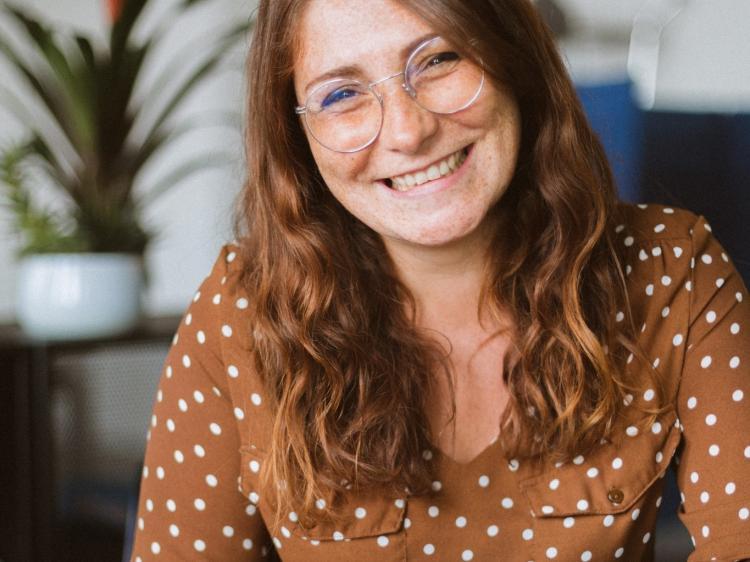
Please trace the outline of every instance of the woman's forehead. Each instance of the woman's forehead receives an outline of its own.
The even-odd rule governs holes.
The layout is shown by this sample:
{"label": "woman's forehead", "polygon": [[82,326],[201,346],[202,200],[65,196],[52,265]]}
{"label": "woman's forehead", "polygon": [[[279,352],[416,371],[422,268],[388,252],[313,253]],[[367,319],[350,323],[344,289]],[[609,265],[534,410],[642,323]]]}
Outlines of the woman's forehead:
{"label": "woman's forehead", "polygon": [[398,3],[387,0],[311,0],[302,13],[299,25],[298,51],[295,55],[295,75],[304,80],[339,66],[354,65],[370,66],[376,61],[381,61],[384,66],[390,69],[394,63],[401,62],[403,48],[416,39],[433,31],[428,23]]}

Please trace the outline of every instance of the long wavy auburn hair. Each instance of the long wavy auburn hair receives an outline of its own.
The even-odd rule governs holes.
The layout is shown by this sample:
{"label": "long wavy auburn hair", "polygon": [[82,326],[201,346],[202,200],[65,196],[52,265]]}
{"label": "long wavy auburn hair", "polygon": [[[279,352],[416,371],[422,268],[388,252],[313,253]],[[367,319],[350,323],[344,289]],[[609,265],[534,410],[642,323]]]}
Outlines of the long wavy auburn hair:
{"label": "long wavy auburn hair", "polygon": [[[438,377],[446,377],[456,412],[450,363],[434,338],[416,327],[414,298],[398,278],[380,237],[346,211],[331,195],[317,169],[302,126],[294,112],[293,65],[305,0],[261,0],[248,62],[247,183],[237,209],[236,228],[244,270],[241,279],[251,301],[252,361],[264,383],[275,418],[260,476],[275,503],[276,525],[284,512],[295,511],[304,527],[322,518],[338,520],[337,501],[352,488],[392,495],[430,494],[434,474],[423,453],[436,443],[425,413]],[[622,269],[613,242],[618,204],[613,179],[603,149],[589,127],[549,30],[529,0],[400,0],[401,4],[416,13],[455,45],[471,45],[467,56],[482,62],[490,80],[510,88],[521,109],[522,136],[517,168],[509,188],[491,212],[495,231],[480,307],[513,321],[510,351],[497,361],[510,396],[499,427],[501,443],[508,457],[568,460],[595,447],[608,436],[623,407],[624,396],[649,386],[657,391],[653,409],[645,409],[644,424],[665,410],[665,384],[638,346]],[[636,356],[647,376],[629,380],[624,365]],[[625,321],[615,326],[616,311],[625,311]],[[315,508],[316,499],[326,499],[325,510]]]}

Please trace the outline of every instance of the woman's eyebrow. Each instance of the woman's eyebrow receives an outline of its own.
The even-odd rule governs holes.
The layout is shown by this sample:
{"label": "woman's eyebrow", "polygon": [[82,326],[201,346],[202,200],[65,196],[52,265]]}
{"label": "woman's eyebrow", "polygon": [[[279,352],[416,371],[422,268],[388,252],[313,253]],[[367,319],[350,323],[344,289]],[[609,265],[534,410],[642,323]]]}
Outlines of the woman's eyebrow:
{"label": "woman's eyebrow", "polygon": [[362,68],[358,65],[343,65],[345,66],[340,66],[325,72],[309,82],[308,83],[305,89],[306,94],[315,85],[323,83],[323,82],[337,78],[358,75],[362,75]]}
{"label": "woman's eyebrow", "polygon": [[[329,70],[319,75],[315,78],[309,81],[305,87],[306,95],[312,87],[325,81],[337,78],[364,74],[363,69],[358,65],[352,65],[350,64],[337,67]],[[408,56],[422,43],[437,36],[434,32],[418,37],[403,47],[400,54],[403,60]]]}

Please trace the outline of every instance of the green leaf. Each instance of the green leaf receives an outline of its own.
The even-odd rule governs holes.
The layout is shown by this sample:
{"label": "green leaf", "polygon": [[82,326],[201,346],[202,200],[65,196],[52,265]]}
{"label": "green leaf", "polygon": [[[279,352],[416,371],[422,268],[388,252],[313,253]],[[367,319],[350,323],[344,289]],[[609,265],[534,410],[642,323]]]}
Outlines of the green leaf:
{"label": "green leaf", "polygon": [[46,141],[40,136],[38,132],[33,132],[32,138],[29,144],[30,156],[35,156],[41,159],[51,180],[61,188],[65,194],[71,197],[75,200],[77,194],[74,187],[80,183],[79,178],[74,175],[69,174],[63,167],[55,155],[54,155]]}
{"label": "green leaf", "polygon": [[128,161],[131,168],[135,171],[139,171],[160,149],[170,145],[190,133],[205,127],[222,127],[235,128],[237,124],[241,122],[242,117],[240,113],[233,111],[212,111],[194,116],[169,131],[162,128],[146,142],[140,145]]}
{"label": "green leaf", "polygon": [[98,204],[77,209],[75,219],[82,237],[91,241],[91,251],[98,252],[119,252],[142,253],[152,235],[141,226],[135,209],[132,204],[120,205],[113,205],[109,202],[102,202]]}
{"label": "green leaf", "polygon": [[82,57],[88,68],[92,76],[95,76],[97,72],[97,63],[96,56],[90,41],[88,38],[81,35],[75,34],[75,40]]}
{"label": "green leaf", "polygon": [[81,148],[93,146],[93,120],[92,97],[87,87],[89,80],[74,73],[70,63],[54,39],[51,32],[46,28],[16,8],[9,7],[5,10],[23,28],[55,75],[69,103],[69,110]]}
{"label": "green leaf", "polygon": [[127,47],[121,55],[121,62],[117,69],[109,67],[105,78],[105,82],[101,84],[101,94],[102,98],[99,123],[101,142],[101,157],[105,166],[113,163],[116,155],[122,151],[125,142],[131,131],[134,121],[133,117],[128,111],[131,104],[133,91],[141,71],[145,59],[150,49],[151,41],[147,41],[145,45],[137,48]]}
{"label": "green leaf", "polygon": [[81,240],[64,232],[56,217],[53,213],[35,208],[29,196],[21,166],[26,159],[36,153],[32,142],[17,145],[5,150],[0,153],[0,183],[5,184],[7,201],[5,205],[13,214],[15,220],[16,228],[22,236],[23,244],[20,250],[21,255],[46,252],[75,251],[82,248]]}
{"label": "green leaf", "polygon": [[0,102],[10,113],[14,115],[21,124],[30,124],[36,121],[32,111],[21,101],[17,95],[0,84]]}
{"label": "green leaf", "polygon": [[9,44],[0,36],[0,50],[12,65],[25,79],[34,91],[42,100],[53,115],[61,125],[65,121],[65,117],[59,109],[53,88],[51,88],[40,79],[34,73]]}
{"label": "green leaf", "polygon": [[[197,69],[193,71],[165,106],[152,125],[150,134],[146,137],[145,143],[149,143],[152,136],[156,135],[166,120],[172,115],[175,110],[202,80],[208,74],[212,71],[223,58],[229,46],[239,38],[247,33],[249,28],[247,22],[237,26],[223,36],[207,58]],[[171,67],[175,70],[167,70],[164,75],[171,75],[184,63],[180,56]],[[148,99],[155,99],[155,93],[159,91],[155,88],[151,92]]]}
{"label": "green leaf", "polygon": [[122,12],[120,16],[111,29],[110,42],[110,49],[112,65],[116,72],[121,62],[121,59],[129,40],[131,33],[148,0],[127,0],[124,4]]}
{"label": "green leaf", "polygon": [[[33,112],[26,107],[14,93],[0,85],[0,100],[6,108],[18,118],[21,123],[29,127],[34,136],[38,138],[38,142],[44,143],[54,164],[55,168],[59,169],[59,178],[71,178],[70,174],[65,170],[61,162],[49,149],[47,143],[43,140],[46,135],[35,125],[37,119]],[[71,152],[75,152],[75,148],[69,144],[63,148]]]}
{"label": "green leaf", "polygon": [[[73,150],[78,152],[79,148],[75,141],[76,136],[75,129],[71,122],[65,105],[61,104],[56,88],[50,84],[45,76],[37,76],[0,34],[0,50],[16,70],[23,78],[31,89],[40,99],[53,118],[56,124],[64,135],[68,143]],[[34,123],[37,119],[33,119],[27,123]]]}

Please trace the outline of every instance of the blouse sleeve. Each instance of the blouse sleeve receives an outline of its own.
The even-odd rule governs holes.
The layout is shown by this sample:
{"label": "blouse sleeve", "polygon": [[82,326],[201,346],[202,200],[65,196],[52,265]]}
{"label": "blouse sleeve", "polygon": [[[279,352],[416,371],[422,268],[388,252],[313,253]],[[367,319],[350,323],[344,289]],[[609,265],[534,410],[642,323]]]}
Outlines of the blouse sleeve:
{"label": "blouse sleeve", "polygon": [[221,294],[227,267],[227,251],[225,247],[209,275],[200,286],[180,325],[164,364],[151,419],[141,483],[138,514],[132,561],[239,560],[260,560],[273,553],[268,533],[256,508],[239,492],[238,481],[240,473],[239,436],[220,346],[222,320]]}
{"label": "blouse sleeve", "polygon": [[[696,548],[690,558],[690,562],[714,560],[727,561],[750,558],[750,305],[747,288],[702,215],[693,226],[691,232],[693,250],[692,273],[686,287],[691,292],[689,322],[684,342],[686,346],[683,371],[678,397],[677,412],[683,432],[683,443],[677,471],[677,477],[683,501],[679,516],[690,533]],[[676,335],[673,344],[678,347],[682,336]]]}

